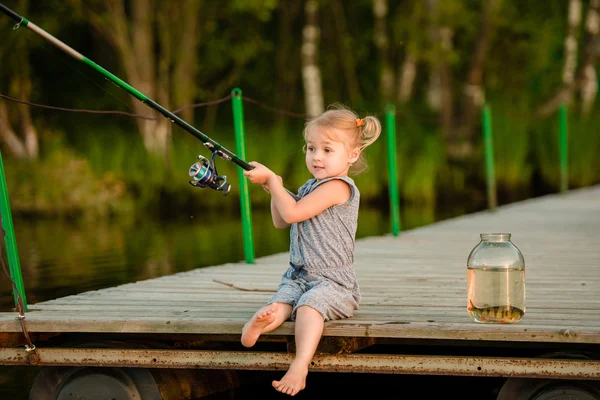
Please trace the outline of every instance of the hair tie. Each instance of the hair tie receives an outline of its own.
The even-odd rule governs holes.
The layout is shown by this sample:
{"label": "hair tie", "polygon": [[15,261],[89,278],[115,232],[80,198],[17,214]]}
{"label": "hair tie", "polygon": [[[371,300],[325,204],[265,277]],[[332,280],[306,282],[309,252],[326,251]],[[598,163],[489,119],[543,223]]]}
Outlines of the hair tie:
{"label": "hair tie", "polygon": [[363,119],[358,118],[358,119],[354,120],[356,121],[356,125],[357,127],[361,127],[361,126],[365,125],[365,120]]}

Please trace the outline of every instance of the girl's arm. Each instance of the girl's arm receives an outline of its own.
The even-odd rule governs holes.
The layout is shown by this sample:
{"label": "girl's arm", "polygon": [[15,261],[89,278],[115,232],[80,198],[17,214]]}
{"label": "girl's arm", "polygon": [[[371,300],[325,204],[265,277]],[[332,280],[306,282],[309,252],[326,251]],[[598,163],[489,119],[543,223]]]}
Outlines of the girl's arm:
{"label": "girl's arm", "polygon": [[[281,229],[288,228],[291,224],[286,223],[282,218],[278,211],[274,201],[271,196],[270,206],[272,218],[273,223],[276,228]],[[262,185],[264,190],[270,193],[269,185],[266,183]],[[281,176],[277,176],[279,182],[283,185]],[[288,194],[292,194],[288,192]]]}
{"label": "girl's arm", "polygon": [[277,209],[276,204],[272,196],[270,204],[272,218],[274,226],[278,229],[281,229],[288,228],[291,224],[285,222],[285,221],[281,216]]}
{"label": "girl's arm", "polygon": [[319,186],[312,192],[298,201],[292,198],[274,174],[268,177],[267,182],[272,198],[271,200],[272,208],[276,208],[281,219],[287,224],[291,224],[304,221],[313,217],[330,207],[338,204],[342,204],[349,200],[351,195],[351,190],[347,183],[340,180],[331,180]]}
{"label": "girl's arm", "polygon": [[[281,220],[287,225],[303,221],[313,217],[331,206],[344,203],[349,200],[351,193],[350,187],[344,182],[340,180],[331,180],[319,186],[312,192],[298,201],[292,197],[288,191],[283,187],[281,178],[263,165],[255,162],[249,162],[255,169],[248,171],[244,171],[244,175],[249,178],[252,183],[263,185],[271,193],[271,209],[277,211],[277,224],[274,226],[282,226]],[[275,214],[273,214],[275,224]]]}

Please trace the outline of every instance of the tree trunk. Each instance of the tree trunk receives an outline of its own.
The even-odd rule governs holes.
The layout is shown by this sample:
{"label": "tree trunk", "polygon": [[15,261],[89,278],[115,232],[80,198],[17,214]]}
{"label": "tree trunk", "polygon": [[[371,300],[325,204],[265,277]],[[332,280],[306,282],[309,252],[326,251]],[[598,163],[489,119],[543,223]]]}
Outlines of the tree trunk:
{"label": "tree trunk", "polygon": [[[433,110],[438,111],[441,109],[441,86],[440,67],[439,65],[441,61],[437,55],[440,51],[436,50],[434,51],[435,55],[433,60],[430,60],[429,77],[427,88],[427,101],[429,105]],[[427,6],[429,13],[429,22],[428,31],[431,45],[435,50],[439,45],[440,41],[440,37],[437,19],[437,0],[427,0]]]}
{"label": "tree trunk", "polygon": [[568,16],[568,29],[565,41],[565,59],[562,76],[562,85],[555,95],[538,110],[537,116],[541,117],[545,117],[555,112],[558,107],[563,103],[567,103],[571,100],[573,92],[577,89],[578,84],[575,79],[575,75],[577,66],[577,50],[578,46],[577,39],[577,32],[581,19],[581,4],[580,0],[570,0]]}
{"label": "tree trunk", "polygon": [[[35,159],[39,158],[39,143],[38,134],[31,118],[31,110],[29,105],[18,103],[8,106],[0,99],[0,140],[5,144],[8,151],[13,157]],[[22,35],[13,42],[14,46],[13,51],[10,55],[12,62],[5,62],[9,75],[8,95],[24,101],[29,101],[31,96],[31,67],[29,61],[29,51],[30,47]],[[20,4],[24,13],[30,8],[28,0],[22,0]]]}
{"label": "tree trunk", "polygon": [[414,82],[416,78],[417,68],[417,61],[415,56],[409,51],[405,54],[405,58],[401,70],[401,74],[399,87],[398,92],[398,100],[403,103],[409,102],[412,97],[413,89]]}
{"label": "tree trunk", "polygon": [[593,65],[589,65],[584,68],[584,72],[582,85],[581,89],[582,107],[582,114],[587,116],[592,111],[594,104],[598,91],[598,81],[596,71]]}
{"label": "tree trunk", "polygon": [[[172,51],[174,37],[173,30],[169,28],[176,23],[174,16],[175,12],[172,8],[174,3],[170,3],[166,6],[168,12],[157,14],[158,30],[158,40],[160,51],[160,57],[158,61],[157,79],[158,83],[156,90],[158,103],[164,106],[168,109],[170,104],[170,88],[171,79],[170,72],[173,58]],[[155,129],[155,134],[157,146],[165,160],[169,159],[169,154],[172,131],[172,125],[171,121],[165,118],[160,118]]]}
{"label": "tree trunk", "polygon": [[568,16],[568,32],[566,37],[564,46],[565,48],[565,60],[563,68],[562,79],[564,85],[569,85],[574,81],[577,64],[577,50],[578,46],[577,41],[577,33],[581,20],[581,15],[582,7],[581,0],[570,0]]}
{"label": "tree trunk", "polygon": [[[37,130],[35,128],[31,119],[30,106],[25,104],[18,104],[18,108],[20,120],[20,129],[26,152],[28,158],[37,159],[39,155],[39,147]],[[31,81],[28,72],[28,67],[24,67],[27,71],[27,76],[22,76],[19,80],[19,85],[20,99],[29,99],[31,92]]]}
{"label": "tree trunk", "polygon": [[[598,34],[598,15],[600,4],[600,0],[590,0],[590,4],[588,10],[586,20],[586,45],[584,53],[582,66],[572,81],[568,83],[563,82],[562,86],[558,89],[556,93],[537,110],[536,116],[541,118],[546,117],[554,113],[563,102],[567,102],[571,97],[573,92],[581,88],[584,90],[588,90],[588,93],[582,93],[582,101],[588,101],[589,97],[584,100],[583,97],[588,96],[596,89],[592,89],[585,84],[588,82],[593,82],[595,78],[595,74],[590,72],[589,66],[593,66],[598,56],[598,51],[596,41]],[[569,11],[569,19],[571,14]],[[587,89],[583,88],[586,85]],[[584,106],[589,107],[589,104]]]}
{"label": "tree trunk", "polygon": [[483,6],[480,26],[477,44],[471,62],[471,67],[469,71],[465,88],[465,95],[463,101],[463,122],[461,128],[463,140],[472,142],[476,123],[485,100],[485,96],[483,84],[484,67],[493,34],[495,17],[499,4],[499,0],[486,0]]}
{"label": "tree trunk", "polygon": [[598,81],[595,67],[594,66],[596,58],[597,60],[600,45],[597,43],[600,26],[600,19],[599,14],[600,4],[600,0],[591,0],[587,14],[585,26],[587,35],[586,54],[582,70],[581,94],[582,106],[582,113],[587,116],[592,110],[598,90]]}
{"label": "tree trunk", "polygon": [[[33,124],[29,105],[18,103],[8,106],[5,102],[0,100],[0,139],[6,146],[10,154],[17,158],[22,158],[37,159],[39,156],[39,144],[37,131]],[[11,70],[9,89],[9,95],[24,101],[30,100],[32,86],[30,73],[29,52],[29,47],[23,39],[16,41],[16,51],[10,56],[14,58],[16,69]],[[24,8],[27,8],[27,2],[24,2]]]}
{"label": "tree trunk", "polygon": [[[295,90],[300,74],[296,66],[299,65],[299,60],[300,56],[297,52],[297,43],[295,43],[295,36],[292,31],[293,29],[293,22],[303,7],[301,0],[288,0],[279,7],[279,31],[277,49],[275,53],[276,74],[277,78],[276,82],[275,103],[287,110],[293,107],[296,99]],[[286,116],[278,113],[276,122],[278,126],[283,126],[286,120]]]}
{"label": "tree trunk", "polygon": [[[194,81],[195,81],[198,62],[197,53],[201,37],[200,35],[199,22],[202,14],[200,12],[203,5],[203,0],[186,1],[185,8],[178,3],[168,3],[171,8],[171,15],[175,14],[183,23],[179,23],[173,16],[170,21],[177,30],[177,34],[172,40],[172,44],[175,49],[174,57],[175,67],[172,77],[172,103],[175,107],[179,107],[193,103],[196,93]],[[184,120],[193,125],[194,110],[191,107],[182,111],[180,115]]]}
{"label": "tree trunk", "polygon": [[452,84],[452,71],[448,61],[449,57],[453,50],[452,39],[454,32],[450,27],[442,27],[440,31],[441,43],[441,64],[439,65],[440,79],[441,103],[441,118],[442,130],[446,137],[453,137],[454,106]]}
{"label": "tree trunk", "polygon": [[441,75],[439,66],[435,65],[430,65],[428,82],[427,87],[427,103],[434,111],[439,112],[441,108]]}
{"label": "tree trunk", "polygon": [[438,15],[438,7],[437,0],[428,0],[427,4],[429,11],[430,20],[429,33],[434,55],[430,65],[430,72],[428,92],[428,101],[430,105],[434,110],[439,111],[440,123],[443,134],[446,138],[450,146],[456,141],[454,135],[453,126],[454,110],[452,84],[452,73],[448,61],[449,57],[453,50],[452,40],[453,30],[449,27],[440,25]]}
{"label": "tree trunk", "polygon": [[418,65],[421,60],[420,48],[421,44],[419,39],[422,35],[423,16],[424,8],[424,3],[413,3],[410,9],[410,17],[409,21],[408,36],[405,41],[403,46],[405,51],[401,68],[398,74],[397,100],[403,103],[408,103],[412,99],[417,72]]}
{"label": "tree trunk", "polygon": [[6,104],[3,100],[0,100],[0,138],[6,146],[11,154],[18,158],[27,158],[27,152],[25,146],[18,137],[13,129],[12,129]]}
{"label": "tree trunk", "polygon": [[[122,58],[128,70],[135,87],[152,99],[156,99],[156,86],[155,81],[156,77],[155,64],[159,58],[155,52],[155,39],[153,33],[153,21],[154,9],[152,0],[132,0],[133,23],[126,25],[131,29],[130,36],[124,31],[125,36],[120,40],[127,41],[127,45],[122,51]],[[146,148],[150,151],[156,153],[161,153],[157,136],[158,121],[152,120],[136,119],[141,131]],[[147,107],[132,97],[137,113],[148,113]],[[118,0],[120,9],[124,8],[123,0]]]}
{"label": "tree trunk", "polygon": [[303,30],[302,61],[302,72],[305,96],[305,109],[309,117],[313,117],[321,114],[324,110],[324,101],[322,87],[321,73],[318,61],[318,54],[320,31],[317,19],[318,4],[317,0],[306,0],[305,5],[305,24]]}
{"label": "tree trunk", "polygon": [[379,84],[381,97],[385,103],[392,101],[394,89],[394,75],[390,61],[389,46],[389,38],[387,30],[388,5],[387,0],[373,0],[374,27],[374,42],[379,54],[380,70],[380,75]]}
{"label": "tree trunk", "polygon": [[[115,46],[124,67],[128,82],[134,87],[149,98],[154,99],[157,94],[157,87],[165,87],[158,79],[155,66],[157,61],[164,56],[156,53],[155,31],[154,27],[156,11],[153,0],[132,0],[131,5],[133,20],[132,24],[127,22],[124,0],[108,0],[103,3],[108,14],[108,18],[100,14],[89,14],[88,18],[96,29]],[[164,157],[167,153],[164,125],[169,123],[160,118],[156,120],[137,119],[136,122],[142,136],[145,148],[149,151]],[[150,108],[131,96],[132,106],[135,113],[140,114],[159,116],[159,114],[150,112]],[[168,108],[168,103],[162,105]]]}
{"label": "tree trunk", "polygon": [[350,42],[351,38],[347,31],[346,18],[344,12],[344,8],[340,0],[331,0],[331,4],[334,17],[333,20],[337,35],[336,35],[340,53],[340,58],[345,78],[347,88],[349,93],[350,101],[354,103],[361,97],[358,80],[356,73],[356,69],[353,50]]}

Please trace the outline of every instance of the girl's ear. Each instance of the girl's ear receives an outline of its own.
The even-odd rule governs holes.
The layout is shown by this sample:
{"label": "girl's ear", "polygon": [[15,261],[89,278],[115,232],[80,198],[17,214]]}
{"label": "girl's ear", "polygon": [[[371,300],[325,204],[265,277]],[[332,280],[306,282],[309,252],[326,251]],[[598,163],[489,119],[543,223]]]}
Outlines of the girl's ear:
{"label": "girl's ear", "polygon": [[350,158],[349,162],[350,164],[354,164],[358,159],[360,155],[360,149],[358,148],[353,149],[350,154]]}

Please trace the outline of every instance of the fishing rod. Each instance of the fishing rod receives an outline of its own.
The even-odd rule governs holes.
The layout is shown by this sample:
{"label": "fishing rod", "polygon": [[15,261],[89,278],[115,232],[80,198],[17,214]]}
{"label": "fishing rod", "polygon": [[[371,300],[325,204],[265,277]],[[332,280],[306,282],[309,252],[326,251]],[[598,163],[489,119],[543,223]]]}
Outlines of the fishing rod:
{"label": "fishing rod", "polygon": [[216,155],[226,160],[233,162],[245,170],[251,170],[255,168],[202,132],[133,87],[113,74],[67,45],[17,13],[0,3],[0,10],[5,14],[17,22],[13,30],[23,25],[33,31],[64,52],[77,60],[82,62],[98,72],[106,78],[151,108],[155,110],[203,142],[204,146],[212,152],[212,156],[210,160],[200,154],[198,157],[200,161],[195,163],[190,167],[188,173],[192,179],[188,182],[193,186],[201,188],[207,187],[223,192],[223,195],[227,195],[231,187],[227,181],[227,177],[218,175],[215,162]]}

